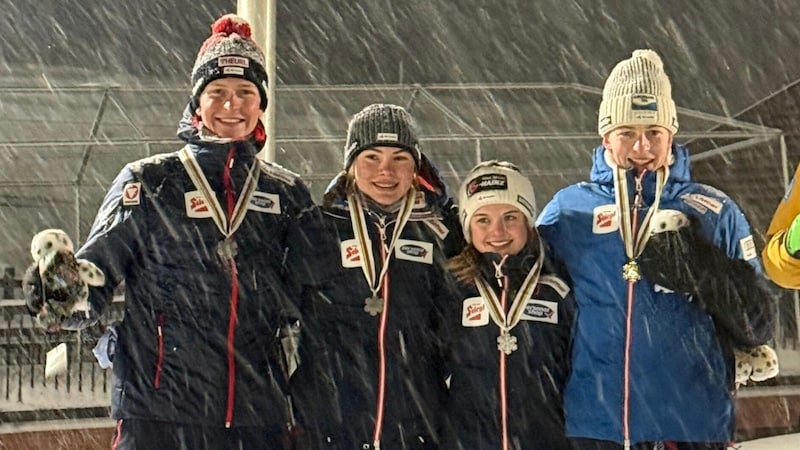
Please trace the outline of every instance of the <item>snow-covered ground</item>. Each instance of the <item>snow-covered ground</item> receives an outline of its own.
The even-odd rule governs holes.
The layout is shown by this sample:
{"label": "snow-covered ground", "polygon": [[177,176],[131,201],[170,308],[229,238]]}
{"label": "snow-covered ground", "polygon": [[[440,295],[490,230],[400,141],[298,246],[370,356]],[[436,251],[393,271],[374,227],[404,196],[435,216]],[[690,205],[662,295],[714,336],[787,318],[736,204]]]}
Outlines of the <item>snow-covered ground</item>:
{"label": "snow-covered ground", "polygon": [[759,439],[745,442],[736,447],[741,450],[796,450],[800,449],[800,434],[792,434],[790,435],[785,435]]}

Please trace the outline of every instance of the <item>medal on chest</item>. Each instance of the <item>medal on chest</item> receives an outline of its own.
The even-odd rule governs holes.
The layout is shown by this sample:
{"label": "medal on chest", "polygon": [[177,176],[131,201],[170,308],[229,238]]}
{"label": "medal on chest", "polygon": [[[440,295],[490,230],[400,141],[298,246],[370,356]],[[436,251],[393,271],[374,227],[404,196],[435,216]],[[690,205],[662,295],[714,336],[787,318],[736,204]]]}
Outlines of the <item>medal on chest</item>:
{"label": "medal on chest", "polygon": [[414,191],[410,189],[398,213],[397,221],[390,242],[386,244],[385,223],[377,224],[380,232],[381,240],[380,244],[381,252],[381,269],[379,274],[376,269],[376,260],[367,228],[368,224],[361,200],[356,194],[348,194],[349,213],[354,234],[359,246],[360,258],[360,266],[372,294],[364,300],[364,311],[374,317],[384,312],[388,294],[384,288],[392,253],[403,230],[411,215],[414,203]]}
{"label": "medal on chest", "polygon": [[[483,276],[476,277],[473,281],[488,309],[490,318],[498,326],[500,333],[497,339],[497,347],[499,352],[509,355],[518,349],[518,341],[516,336],[512,335],[511,331],[520,321],[527,303],[537,285],[544,260],[544,249],[539,239],[539,254],[536,262],[527,275],[512,302],[510,308],[506,308],[506,299],[508,283],[503,283],[501,294],[499,298]],[[496,264],[496,270],[500,276],[501,266]]]}
{"label": "medal on chest", "polygon": [[634,283],[641,279],[640,268],[636,260],[642,252],[650,237],[650,222],[654,214],[658,209],[665,182],[668,176],[668,168],[664,166],[656,170],[656,187],[654,201],[640,224],[638,218],[638,213],[643,207],[643,196],[642,181],[646,172],[644,171],[634,176],[635,189],[634,196],[634,205],[630,204],[630,194],[627,179],[627,170],[619,167],[615,168],[614,179],[616,203],[620,218],[620,233],[625,249],[627,261],[622,267],[622,278],[630,283]]}

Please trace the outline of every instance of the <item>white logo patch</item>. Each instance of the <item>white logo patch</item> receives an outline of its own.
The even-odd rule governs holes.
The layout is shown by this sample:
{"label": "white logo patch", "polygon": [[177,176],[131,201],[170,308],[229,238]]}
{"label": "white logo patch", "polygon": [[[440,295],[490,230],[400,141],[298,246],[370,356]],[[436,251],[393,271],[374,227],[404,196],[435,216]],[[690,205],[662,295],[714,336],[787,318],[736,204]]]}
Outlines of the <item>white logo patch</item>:
{"label": "white logo patch", "polygon": [[488,325],[490,319],[489,312],[485,303],[481,297],[472,297],[464,300],[462,310],[462,327],[478,327]]}
{"label": "white logo patch", "polygon": [[341,254],[342,267],[347,268],[356,268],[361,266],[361,256],[360,247],[356,239],[350,239],[345,241],[341,242],[340,246]]}
{"label": "white logo patch", "polygon": [[234,75],[243,76],[244,74],[244,69],[240,67],[223,67],[222,69],[222,73],[226,75]]}
{"label": "white logo patch", "polygon": [[747,236],[739,241],[740,248],[742,252],[743,258],[746,262],[750,260],[757,257],[757,252],[752,235]]}
{"label": "white logo patch", "polygon": [[131,183],[127,183],[124,188],[122,194],[122,205],[140,205],[141,186],[141,182],[133,182]]}
{"label": "white logo patch", "polygon": [[394,142],[398,142],[399,138],[398,134],[396,133],[387,133],[383,132],[381,133],[377,133],[376,139],[377,141]]}
{"label": "white logo patch", "polygon": [[619,227],[619,217],[618,217],[616,205],[611,204],[609,205],[602,205],[593,209],[593,217],[592,230],[593,234],[605,234],[618,231]]}
{"label": "white logo patch", "polygon": [[423,221],[427,227],[441,239],[444,240],[449,233],[449,230],[440,219],[427,219]]}
{"label": "white logo patch", "polygon": [[274,214],[281,214],[280,199],[279,195],[254,191],[248,205],[248,210],[256,211]]}
{"label": "white logo patch", "polygon": [[395,248],[395,255],[397,259],[423,263],[429,264],[433,263],[433,243],[403,239],[398,239]]}
{"label": "white logo patch", "polygon": [[184,192],[186,213],[187,217],[194,218],[210,218],[212,215],[208,203],[203,195],[198,191]]}
{"label": "white logo patch", "polygon": [[720,214],[722,208],[722,204],[719,200],[700,194],[694,193],[696,194],[688,194],[681,196],[681,199],[689,206],[693,208],[702,214],[704,214],[708,209],[718,214]]}
{"label": "white logo patch", "polygon": [[534,299],[529,299],[526,304],[523,312],[521,316],[521,320],[536,321],[557,324],[558,322],[558,303],[556,302]]}

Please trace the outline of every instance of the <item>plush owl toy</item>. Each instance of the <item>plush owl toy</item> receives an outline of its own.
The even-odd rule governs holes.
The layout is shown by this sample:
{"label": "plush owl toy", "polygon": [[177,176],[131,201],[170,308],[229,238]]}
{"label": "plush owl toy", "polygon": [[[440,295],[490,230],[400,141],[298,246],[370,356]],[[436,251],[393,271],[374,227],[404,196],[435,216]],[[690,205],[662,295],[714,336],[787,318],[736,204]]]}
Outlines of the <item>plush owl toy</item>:
{"label": "plush owl toy", "polygon": [[29,307],[41,326],[47,329],[51,329],[62,320],[77,312],[89,313],[90,307],[88,300],[88,286],[102,286],[105,282],[105,275],[96,265],[86,260],[75,258],[73,243],[64,231],[57,229],[47,229],[36,234],[31,241],[31,252],[34,262],[26,271],[23,282],[23,288]]}
{"label": "plush owl toy", "polygon": [[[778,357],[774,349],[767,345],[759,345],[754,348],[734,349],[735,363],[735,383],[737,387],[748,384],[749,381],[760,382],[777,376],[779,370]],[[682,211],[664,209],[666,210],[659,210],[653,215],[650,225],[651,235],[666,232],[676,232],[691,225],[689,219]]]}

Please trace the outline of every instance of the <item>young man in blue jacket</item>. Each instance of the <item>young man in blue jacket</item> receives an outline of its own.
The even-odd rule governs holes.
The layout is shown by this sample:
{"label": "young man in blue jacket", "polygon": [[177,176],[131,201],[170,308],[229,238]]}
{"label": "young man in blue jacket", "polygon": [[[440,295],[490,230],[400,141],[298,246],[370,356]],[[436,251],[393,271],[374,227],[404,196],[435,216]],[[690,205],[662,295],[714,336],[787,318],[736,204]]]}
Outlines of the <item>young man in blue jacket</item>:
{"label": "young man in blue jacket", "polygon": [[772,337],[771,293],[762,276],[748,221],[735,203],[717,189],[690,180],[688,150],[672,141],[679,126],[670,83],[660,58],[653,50],[637,50],[613,69],[605,85],[599,113],[598,129],[603,144],[595,149],[590,181],[563,188],[544,208],[536,223],[542,236],[565,263],[573,282],[578,311],[573,343],[572,372],[565,391],[566,429],[577,449],[652,449],[656,441],[671,449],[725,449],[734,434],[734,349],[761,345]]}

